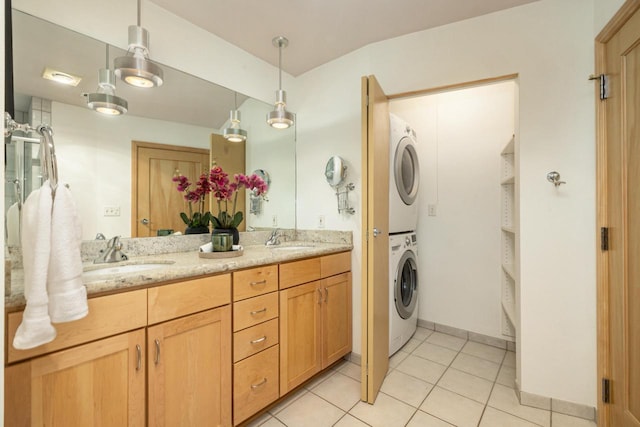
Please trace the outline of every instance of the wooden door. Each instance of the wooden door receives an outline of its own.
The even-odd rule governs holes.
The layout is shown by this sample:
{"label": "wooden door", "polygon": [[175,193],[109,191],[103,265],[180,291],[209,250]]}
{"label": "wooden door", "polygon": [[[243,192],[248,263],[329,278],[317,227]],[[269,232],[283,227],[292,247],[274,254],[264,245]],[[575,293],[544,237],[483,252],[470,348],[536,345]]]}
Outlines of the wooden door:
{"label": "wooden door", "polygon": [[322,298],[319,280],[280,291],[280,392],[281,396],[301,384],[322,369],[321,342],[320,338],[321,326],[321,306]]}
{"label": "wooden door", "polygon": [[145,403],[144,328],[132,332],[115,336],[24,362],[7,368],[6,387],[8,405],[5,409],[5,426],[62,426],[66,427],[107,426],[145,426]]}
{"label": "wooden door", "polygon": [[322,367],[323,369],[332,364],[351,351],[352,345],[352,315],[351,292],[351,273],[346,273],[334,276],[322,280],[322,288],[324,299],[322,305]]}
{"label": "wooden door", "polygon": [[229,306],[222,307],[159,324],[148,328],[148,360],[149,426],[182,427],[195,426],[231,426],[231,310]]}
{"label": "wooden door", "polygon": [[599,290],[598,295],[598,360],[599,375],[610,380],[610,404],[598,403],[599,426],[640,426],[640,262],[640,151],[640,30],[640,1],[628,1],[598,37],[597,54],[599,72],[608,76],[609,99],[598,101],[598,225],[609,229],[608,250],[601,250],[598,261]]}
{"label": "wooden door", "polygon": [[[132,146],[132,206],[131,229],[132,237],[145,237],[156,236],[158,230],[167,229],[184,232],[186,226],[180,217],[180,212],[189,213],[187,204],[184,200],[184,193],[177,192],[176,185],[172,180],[177,171],[189,178],[193,189],[201,173],[208,171],[210,167],[209,150],[133,141]],[[207,198],[205,210],[209,210],[209,202]]]}
{"label": "wooden door", "polygon": [[[228,142],[222,135],[216,134],[211,134],[211,164],[220,166],[229,176],[230,181],[232,181],[234,174],[247,174],[245,157],[246,155],[246,141],[238,142]],[[241,189],[238,193],[236,211],[243,211],[244,218],[243,222],[237,227],[239,231],[245,231],[247,221],[248,213],[246,209],[246,189]],[[212,199],[212,211],[214,215],[218,216],[216,202]]]}
{"label": "wooden door", "polygon": [[373,404],[388,370],[389,351],[389,274],[388,267],[389,245],[388,239],[389,209],[388,205],[389,183],[389,123],[388,100],[374,76],[362,77],[362,87],[363,185],[363,240],[362,321],[362,388],[361,399]]}

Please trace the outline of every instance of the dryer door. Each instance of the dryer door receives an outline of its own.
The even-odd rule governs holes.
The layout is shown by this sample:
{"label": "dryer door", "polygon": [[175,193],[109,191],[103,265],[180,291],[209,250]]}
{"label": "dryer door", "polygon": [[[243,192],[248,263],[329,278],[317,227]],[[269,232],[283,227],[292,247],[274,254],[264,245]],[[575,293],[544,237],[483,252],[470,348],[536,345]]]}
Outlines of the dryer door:
{"label": "dryer door", "polygon": [[406,250],[399,261],[395,280],[394,288],[395,304],[398,314],[404,319],[411,317],[415,310],[418,296],[418,278],[416,257],[413,251]]}
{"label": "dryer door", "polygon": [[419,168],[418,157],[414,141],[409,137],[403,137],[400,141],[396,149],[394,156],[394,169],[393,173],[397,190],[401,198],[406,205],[412,205],[416,199],[418,193],[419,181]]}

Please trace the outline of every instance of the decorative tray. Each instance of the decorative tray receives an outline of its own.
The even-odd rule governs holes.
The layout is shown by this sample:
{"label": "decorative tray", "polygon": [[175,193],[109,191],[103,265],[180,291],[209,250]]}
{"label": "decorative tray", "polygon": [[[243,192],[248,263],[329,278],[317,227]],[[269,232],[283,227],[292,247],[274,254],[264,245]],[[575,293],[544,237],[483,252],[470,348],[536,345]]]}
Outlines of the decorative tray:
{"label": "decorative tray", "polygon": [[244,252],[243,248],[237,250],[233,250],[222,252],[199,252],[199,257],[209,259],[217,259],[237,257],[242,256]]}

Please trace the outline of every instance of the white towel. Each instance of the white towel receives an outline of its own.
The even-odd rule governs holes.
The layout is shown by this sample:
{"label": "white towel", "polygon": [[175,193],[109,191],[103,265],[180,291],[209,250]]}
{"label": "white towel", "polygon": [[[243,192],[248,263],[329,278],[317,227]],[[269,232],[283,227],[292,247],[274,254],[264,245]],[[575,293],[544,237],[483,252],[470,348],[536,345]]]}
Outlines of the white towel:
{"label": "white towel", "polygon": [[6,215],[6,222],[5,224],[7,232],[7,242],[6,240],[7,245],[11,247],[20,245],[20,211],[17,203],[13,203],[8,209]]}
{"label": "white towel", "polygon": [[24,295],[27,302],[22,321],[16,332],[12,345],[17,349],[29,349],[52,341],[57,334],[51,323],[48,310],[47,279],[50,253],[52,201],[51,188],[47,180],[41,188],[31,193],[25,202],[22,209],[22,244],[24,275]]}
{"label": "white towel", "polygon": [[213,252],[213,246],[212,242],[209,242],[209,243],[202,245],[199,247],[199,251],[201,252],[208,253]]}
{"label": "white towel", "polygon": [[51,251],[49,259],[49,268],[47,284],[47,289],[49,297],[49,312],[52,322],[56,323],[67,322],[84,318],[88,313],[88,308],[86,288],[82,281],[81,236],[82,231],[75,204],[70,191],[64,184],[59,182],[53,203],[51,238]]}

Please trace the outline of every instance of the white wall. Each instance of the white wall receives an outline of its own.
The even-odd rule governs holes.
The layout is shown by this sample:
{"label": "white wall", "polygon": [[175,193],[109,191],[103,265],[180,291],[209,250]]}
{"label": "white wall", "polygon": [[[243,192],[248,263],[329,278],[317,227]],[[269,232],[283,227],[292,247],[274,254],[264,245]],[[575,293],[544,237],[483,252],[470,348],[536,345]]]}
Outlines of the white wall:
{"label": "white wall", "polygon": [[[60,180],[69,184],[74,196],[82,223],[83,239],[93,239],[99,231],[109,238],[114,235],[131,236],[131,140],[209,149],[212,129],[127,115],[116,117],[104,116],[89,109],[53,102],[52,111],[54,135]],[[105,206],[120,207],[121,216],[105,217],[103,210]],[[87,171],[92,171],[89,178]]]}
{"label": "white wall", "polygon": [[[0,390],[0,421],[0,425],[3,425],[4,416],[4,369],[2,369],[0,373],[0,384],[3,385]],[[0,39],[4,47],[5,21],[4,6],[0,12]],[[4,330],[4,316],[0,316],[0,351],[4,356]],[[5,73],[5,62],[4,55],[1,55],[0,64],[0,78],[4,83]],[[5,109],[4,98],[4,85],[0,99],[0,112],[4,113]],[[4,212],[4,185],[0,185],[0,202],[3,205],[1,211]],[[0,263],[0,277],[4,277],[4,263]],[[4,233],[0,233],[0,242],[4,248]],[[5,165],[4,151],[3,149],[0,158]],[[5,180],[4,167],[2,173],[3,183]],[[2,127],[4,133],[4,119]]]}
{"label": "white wall", "polygon": [[[419,318],[495,337],[502,338],[501,293],[501,233],[500,153],[514,133],[514,81],[509,81],[496,84],[392,101],[390,111],[409,123],[417,133],[417,150],[420,167],[419,207],[420,211],[418,228],[420,289],[419,296]],[[427,216],[429,204],[437,207],[436,216]]]}
{"label": "white wall", "polygon": [[594,28],[594,35],[597,35],[613,16],[620,8],[625,2],[625,0],[594,0],[595,5]]}
{"label": "white wall", "polygon": [[[375,74],[387,93],[396,93],[515,73],[519,74],[521,233],[521,388],[525,392],[596,406],[595,255],[595,178],[593,85],[585,79],[593,70],[593,3],[580,0],[542,0],[535,3],[370,45],[302,75],[289,95],[289,105],[298,115],[298,149],[299,169],[298,180],[298,223],[301,228],[313,227],[318,210],[326,212],[328,228],[352,229],[354,233],[354,270],[358,273],[361,259],[359,216],[346,220],[324,208],[333,204],[333,193],[323,192],[321,172],[327,154],[343,154],[350,163],[352,176],[360,176],[360,75]],[[354,275],[354,351],[360,351],[359,335],[361,294],[360,275]],[[550,170],[558,170],[569,184],[557,190],[544,178]]]}

